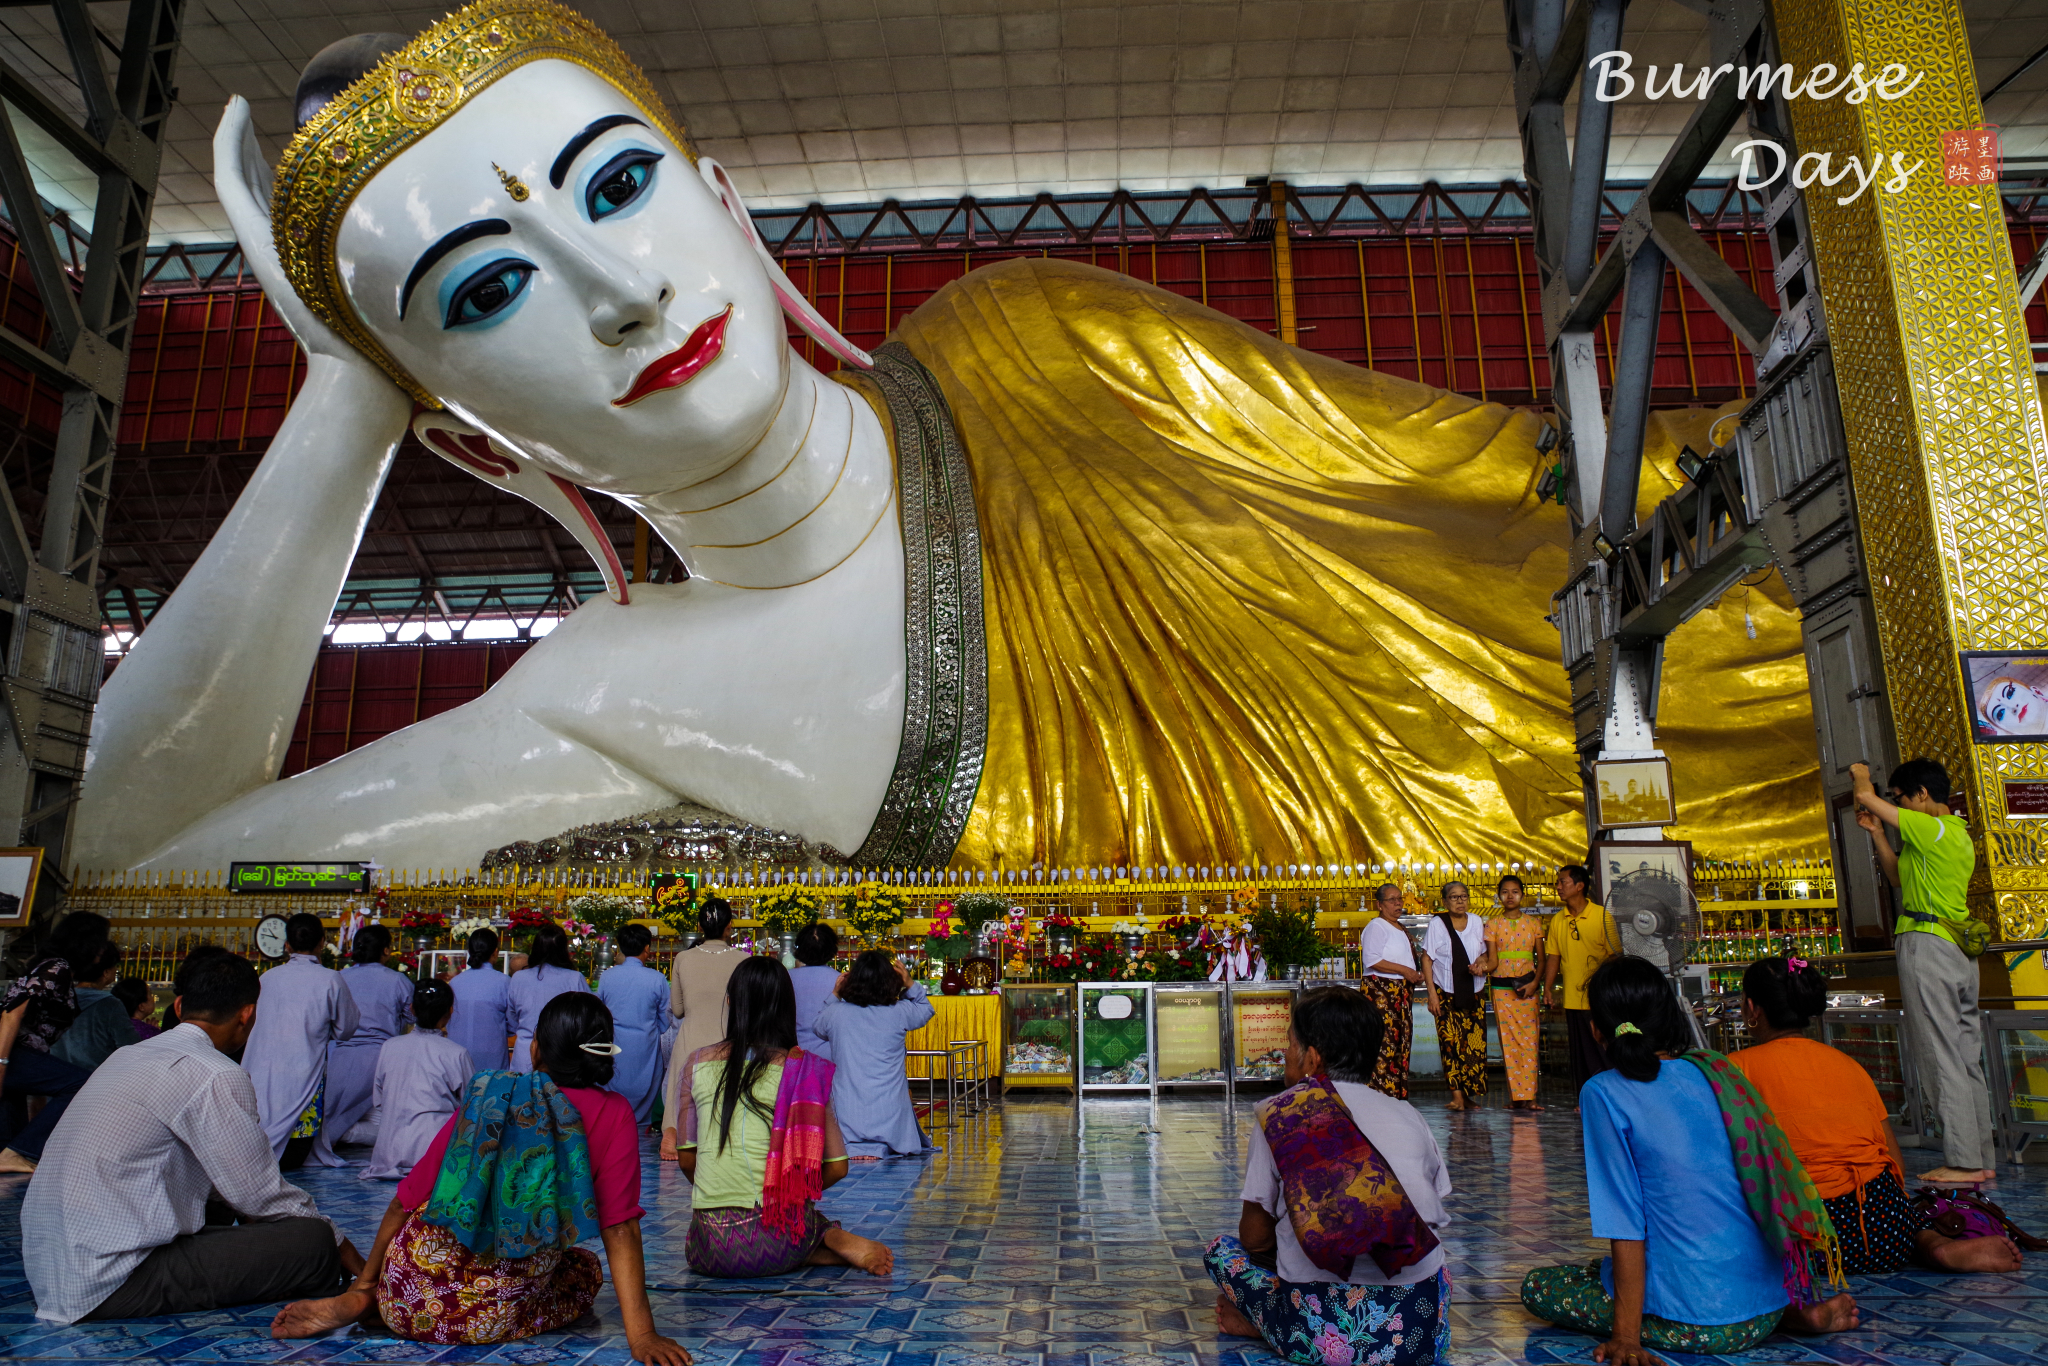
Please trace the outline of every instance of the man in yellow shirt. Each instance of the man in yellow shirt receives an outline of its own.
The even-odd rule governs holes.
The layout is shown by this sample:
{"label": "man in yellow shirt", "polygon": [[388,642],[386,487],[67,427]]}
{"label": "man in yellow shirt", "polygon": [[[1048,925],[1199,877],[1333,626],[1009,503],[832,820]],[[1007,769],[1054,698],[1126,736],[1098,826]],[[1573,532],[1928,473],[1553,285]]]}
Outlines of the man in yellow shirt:
{"label": "man in yellow shirt", "polygon": [[1555,885],[1563,908],[1551,916],[1546,935],[1542,997],[1547,1006],[1559,1005],[1558,978],[1562,969],[1562,1004],[1566,1021],[1568,1047],[1575,1088],[1580,1087],[1594,1074],[1608,1067],[1604,1051],[1593,1032],[1587,993],[1588,980],[1603,962],[1621,952],[1619,933],[1605,908],[1589,900],[1590,873],[1584,865],[1569,865],[1560,869]]}

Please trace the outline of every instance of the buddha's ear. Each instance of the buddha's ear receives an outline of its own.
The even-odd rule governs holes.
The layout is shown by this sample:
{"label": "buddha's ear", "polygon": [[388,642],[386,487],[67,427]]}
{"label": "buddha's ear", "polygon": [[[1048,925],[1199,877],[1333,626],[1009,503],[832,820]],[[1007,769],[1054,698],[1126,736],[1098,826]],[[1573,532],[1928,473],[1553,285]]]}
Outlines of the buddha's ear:
{"label": "buddha's ear", "polygon": [[545,470],[524,455],[511,451],[468,422],[448,412],[424,410],[415,415],[411,428],[428,449],[484,480],[535,505],[566,528],[595,562],[603,577],[607,593],[616,603],[627,604],[630,598],[624,569],[606,533],[591,511],[581,488]]}
{"label": "buddha's ear", "polygon": [[761,238],[739,194],[721,165],[708,156],[699,156],[697,170],[745,234],[766,270],[785,313],[803,332],[815,339],[833,355],[859,369],[873,369],[872,356],[851,343],[824,319],[788,278]]}

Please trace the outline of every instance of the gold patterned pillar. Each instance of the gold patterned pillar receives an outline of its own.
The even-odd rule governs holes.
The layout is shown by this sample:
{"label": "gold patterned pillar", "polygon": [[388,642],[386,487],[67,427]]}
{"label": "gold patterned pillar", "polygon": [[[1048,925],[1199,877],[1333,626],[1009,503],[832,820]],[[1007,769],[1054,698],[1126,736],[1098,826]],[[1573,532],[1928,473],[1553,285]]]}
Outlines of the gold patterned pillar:
{"label": "gold patterned pillar", "polygon": [[[1959,0],[1773,0],[1780,53],[1803,84],[1817,65],[1876,75],[1893,62],[1925,78],[1897,100],[1798,97],[1789,102],[1800,155],[1829,154],[1838,173],[1849,156],[1884,159],[1884,172],[1847,205],[1858,177],[1805,190],[1885,673],[1885,686],[1902,758],[1924,755],[1944,763],[1967,798],[1981,857],[1971,903],[2009,939],[2041,937],[2048,928],[2048,864],[2037,822],[2006,817],[2004,780],[2048,778],[2048,743],[1974,745],[1959,650],[2048,649],[2048,445],[2003,213],[1995,185],[1945,184],[1940,134],[1982,122],[1973,62]],[[1890,191],[1895,151],[1912,174]]]}

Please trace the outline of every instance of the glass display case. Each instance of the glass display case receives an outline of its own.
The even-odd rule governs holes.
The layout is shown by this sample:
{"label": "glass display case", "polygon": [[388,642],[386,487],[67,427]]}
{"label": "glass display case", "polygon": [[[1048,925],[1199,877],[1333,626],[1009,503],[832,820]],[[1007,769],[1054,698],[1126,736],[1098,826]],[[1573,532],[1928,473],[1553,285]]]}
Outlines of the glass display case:
{"label": "glass display case", "polygon": [[1903,1012],[1898,1010],[1830,1010],[1822,1016],[1824,1042],[1854,1058],[1872,1078],[1888,1113],[1894,1116],[1908,1116],[1912,1095],[1903,1048]]}
{"label": "glass display case", "polygon": [[1158,984],[1153,989],[1153,1028],[1156,1086],[1163,1087],[1212,1085],[1228,1087],[1230,1055],[1226,1046],[1226,989],[1216,984]]}
{"label": "glass display case", "polygon": [[1067,984],[1010,984],[1002,985],[1003,1042],[1002,1077],[1005,1086],[1074,1086],[1076,1054],[1075,988]]}
{"label": "glass display case", "polygon": [[1261,983],[1253,984],[1232,984],[1229,988],[1229,1007],[1232,1045],[1232,1083],[1280,1083],[1284,1078],[1284,1054],[1289,1034],[1293,989],[1284,983]]}
{"label": "glass display case", "polygon": [[2048,1011],[2032,1010],[1984,1011],[1988,1037],[1989,1081],[2000,1147],[2010,1160],[2019,1161],[2021,1149],[2034,1140],[2048,1140]]}
{"label": "glass display case", "polygon": [[1080,1086],[1084,1090],[1152,1090],[1153,1067],[1150,998],[1153,987],[1148,983],[1083,983],[1079,985]]}

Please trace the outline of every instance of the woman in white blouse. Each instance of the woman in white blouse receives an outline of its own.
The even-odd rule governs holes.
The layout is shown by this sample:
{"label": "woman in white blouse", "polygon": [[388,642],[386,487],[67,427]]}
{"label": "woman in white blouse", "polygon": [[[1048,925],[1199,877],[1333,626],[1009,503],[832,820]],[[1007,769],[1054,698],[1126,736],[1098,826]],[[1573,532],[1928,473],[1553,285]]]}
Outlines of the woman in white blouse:
{"label": "woman in white blouse", "polygon": [[1486,1089],[1485,1067],[1487,1050],[1484,1005],[1481,990],[1492,967],[1486,943],[1486,921],[1470,911],[1470,891],[1462,882],[1450,882],[1442,888],[1443,912],[1431,918],[1424,937],[1424,952],[1431,964],[1428,984],[1428,1008],[1436,1020],[1439,1043],[1451,1092],[1450,1109],[1459,1111],[1478,1104]]}
{"label": "woman in white blouse", "polygon": [[1417,968],[1414,946],[1406,927],[1400,923],[1402,896],[1399,888],[1392,883],[1380,885],[1375,894],[1378,915],[1365,926],[1360,939],[1364,994],[1374,1003],[1383,1018],[1384,1030],[1380,1050],[1367,1083],[1386,1094],[1405,1101],[1412,1030],[1413,987],[1424,980]]}

